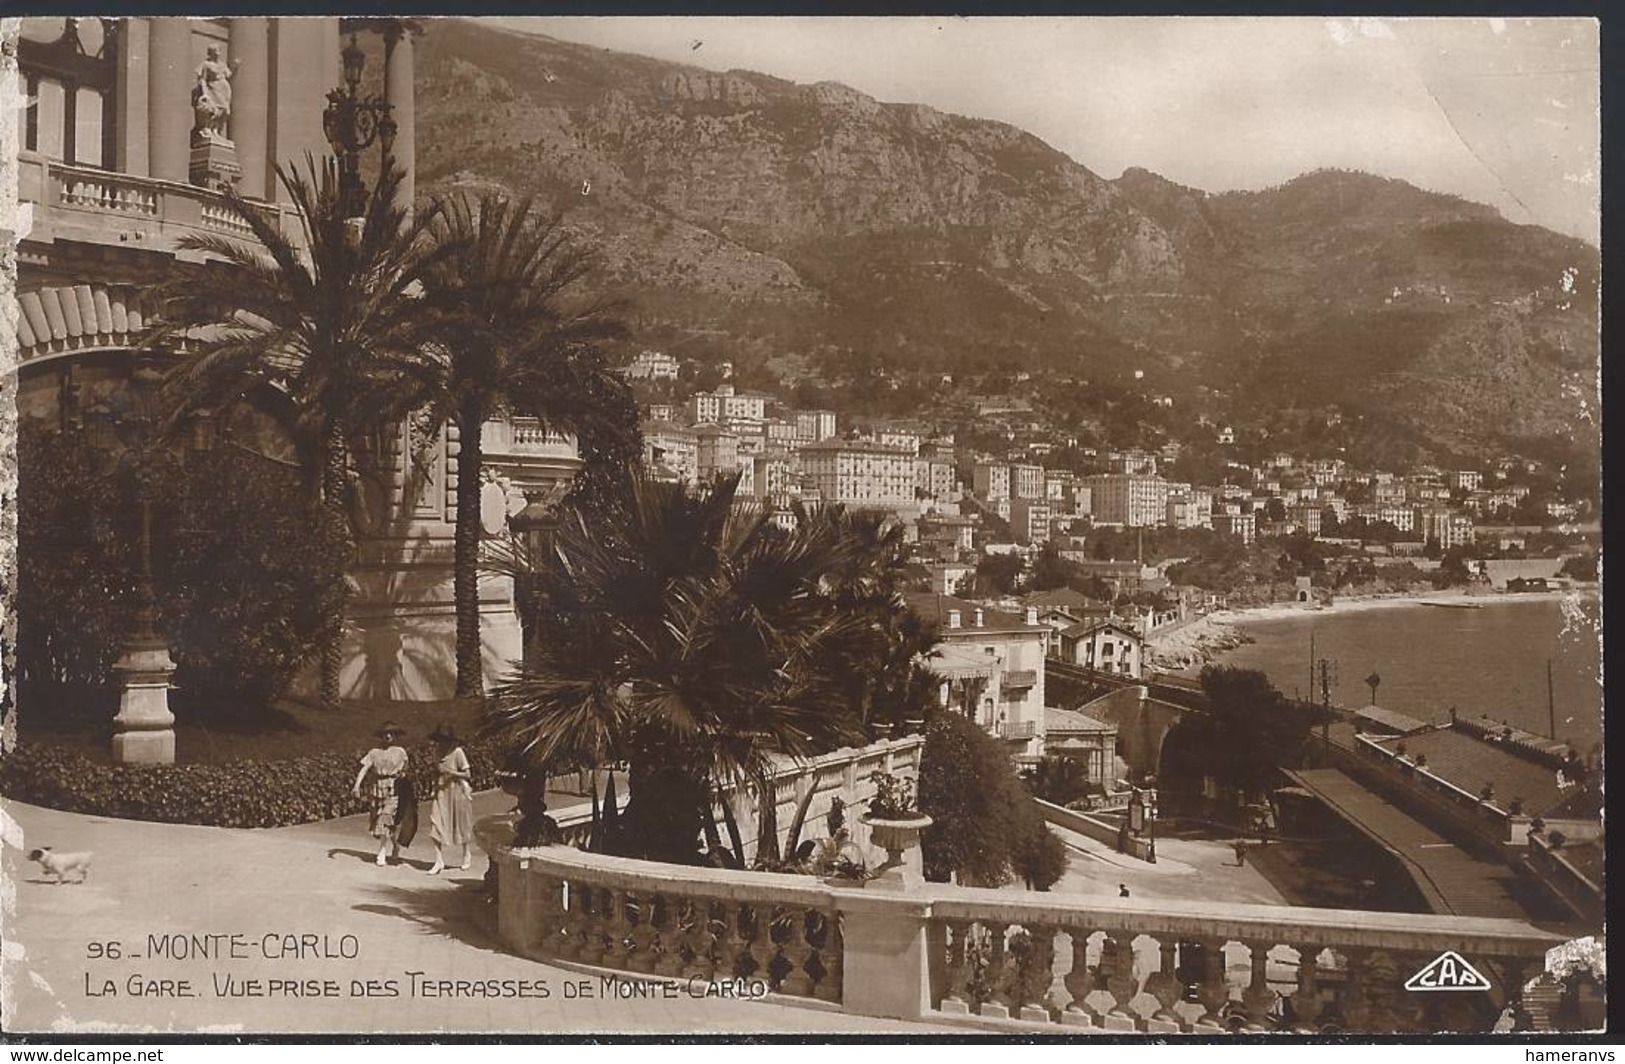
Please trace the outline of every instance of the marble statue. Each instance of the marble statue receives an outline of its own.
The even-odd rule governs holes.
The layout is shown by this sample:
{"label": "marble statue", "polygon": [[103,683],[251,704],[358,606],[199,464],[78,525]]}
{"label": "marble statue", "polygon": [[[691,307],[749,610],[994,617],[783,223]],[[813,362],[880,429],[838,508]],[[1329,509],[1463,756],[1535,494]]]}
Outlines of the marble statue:
{"label": "marble statue", "polygon": [[210,44],[207,49],[205,58],[196,71],[196,83],[191,95],[196,118],[193,131],[208,139],[227,139],[227,128],[232,102],[232,68],[222,59],[219,45]]}

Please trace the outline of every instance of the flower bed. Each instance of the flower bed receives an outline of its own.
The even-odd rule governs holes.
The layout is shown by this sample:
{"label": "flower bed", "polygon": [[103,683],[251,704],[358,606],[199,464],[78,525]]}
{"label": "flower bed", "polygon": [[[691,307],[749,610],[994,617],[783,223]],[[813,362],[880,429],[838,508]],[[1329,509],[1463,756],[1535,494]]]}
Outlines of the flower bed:
{"label": "flower bed", "polygon": [[[225,764],[133,765],[102,765],[78,753],[42,744],[24,743],[0,759],[0,794],[19,801],[72,812],[129,819],[228,827],[278,827],[365,812],[368,804],[352,796],[351,790],[363,751],[326,753],[279,760],[244,760]],[[472,741],[464,746],[470,762],[475,790],[495,786],[495,770],[501,759],[492,745]],[[432,795],[438,758],[431,744],[409,746],[412,777],[421,797]]]}

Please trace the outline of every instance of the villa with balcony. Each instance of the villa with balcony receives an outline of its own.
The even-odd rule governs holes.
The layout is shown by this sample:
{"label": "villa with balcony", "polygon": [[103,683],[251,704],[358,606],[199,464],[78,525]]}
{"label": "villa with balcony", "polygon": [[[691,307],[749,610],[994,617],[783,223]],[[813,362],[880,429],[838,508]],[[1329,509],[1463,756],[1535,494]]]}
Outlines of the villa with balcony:
{"label": "villa with balcony", "polygon": [[1036,608],[1028,608],[1024,615],[1000,612],[950,595],[917,592],[905,596],[911,610],[936,627],[939,644],[927,664],[944,679],[943,704],[956,707],[993,734],[1009,742],[1012,755],[1020,761],[1037,760],[1044,752],[1044,660],[1054,630],[1038,620]]}

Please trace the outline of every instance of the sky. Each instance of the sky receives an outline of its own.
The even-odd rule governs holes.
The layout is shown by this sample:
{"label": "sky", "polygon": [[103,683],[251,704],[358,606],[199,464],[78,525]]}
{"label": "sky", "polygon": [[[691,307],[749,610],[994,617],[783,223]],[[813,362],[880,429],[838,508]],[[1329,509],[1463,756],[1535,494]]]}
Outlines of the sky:
{"label": "sky", "polygon": [[924,103],[950,112],[1005,121],[1026,129],[1106,178],[1135,165],[1207,191],[1266,188],[1322,166],[1364,170],[1494,206],[1513,222],[1538,224],[1597,243],[1600,223],[1598,29],[1590,19],[1063,17],[904,18],[760,17],[541,17],[491,19],[515,29],[721,70],[752,70],[799,82],[838,81],[885,101]]}

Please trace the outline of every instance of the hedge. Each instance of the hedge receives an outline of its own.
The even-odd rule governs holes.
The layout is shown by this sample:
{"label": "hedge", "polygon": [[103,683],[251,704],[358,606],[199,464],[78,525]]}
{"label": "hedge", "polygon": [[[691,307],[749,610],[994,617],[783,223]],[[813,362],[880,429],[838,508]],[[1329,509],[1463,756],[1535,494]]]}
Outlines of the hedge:
{"label": "hedge", "polygon": [[[112,765],[95,762],[81,754],[49,745],[25,742],[0,759],[0,794],[19,801],[71,812],[127,819],[239,828],[287,826],[366,812],[370,805],[350,793],[364,750],[348,754],[334,752],[274,761],[241,761],[224,764]],[[479,791],[496,785],[496,768],[503,760],[493,744],[472,741],[464,745],[471,767],[473,787]],[[421,798],[431,796],[436,780],[437,751],[427,743],[409,747],[410,773]]]}

